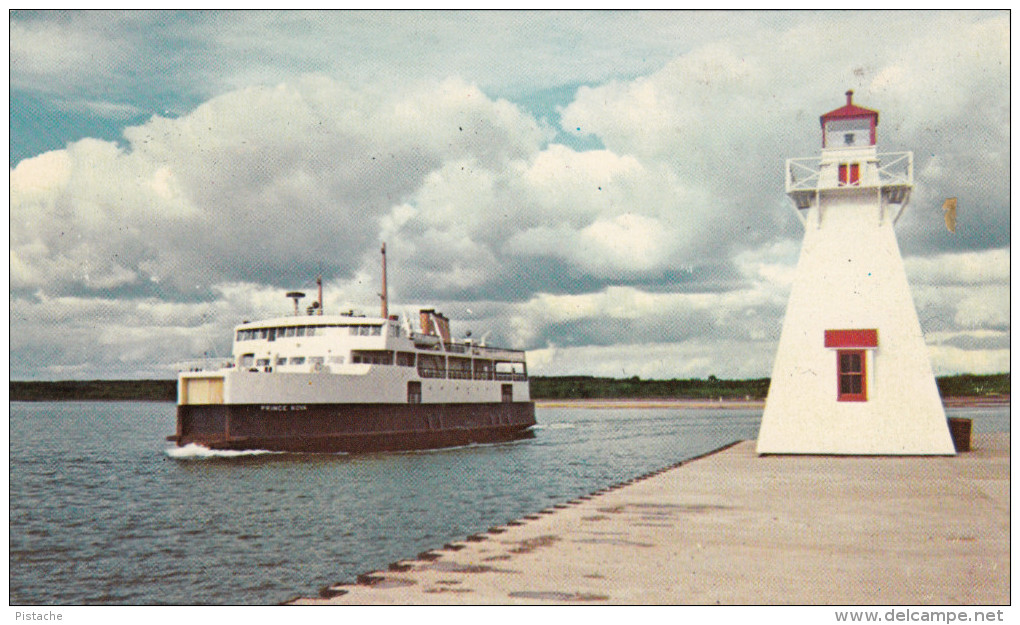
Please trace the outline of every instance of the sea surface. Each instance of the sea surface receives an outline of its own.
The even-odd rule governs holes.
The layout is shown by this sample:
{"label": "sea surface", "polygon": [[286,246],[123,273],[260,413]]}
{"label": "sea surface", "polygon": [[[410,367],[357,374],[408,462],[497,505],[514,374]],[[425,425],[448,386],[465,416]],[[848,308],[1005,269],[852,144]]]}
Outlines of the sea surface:
{"label": "sea surface", "polygon": [[[164,437],[175,430],[173,403],[119,402],[14,403],[10,404],[10,603],[17,605],[276,604],[297,596],[316,595],[321,587],[339,582],[550,506],[757,434],[761,409],[644,408],[640,409],[538,408],[534,439],[425,452],[358,455],[331,455],[209,452],[198,449],[171,449]],[[1009,407],[950,409],[948,415],[973,418],[975,432],[1009,431]]]}

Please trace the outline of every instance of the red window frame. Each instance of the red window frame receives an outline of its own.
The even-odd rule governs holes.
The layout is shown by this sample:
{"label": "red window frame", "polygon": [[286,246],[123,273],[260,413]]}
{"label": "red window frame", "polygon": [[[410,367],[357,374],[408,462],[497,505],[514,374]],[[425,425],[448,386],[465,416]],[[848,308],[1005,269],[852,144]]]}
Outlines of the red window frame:
{"label": "red window frame", "polygon": [[838,177],[840,186],[847,186],[845,185],[856,186],[860,184],[860,167],[859,163],[848,164],[842,163],[838,165]]}
{"label": "red window frame", "polygon": [[860,402],[867,401],[866,349],[839,349],[837,353],[837,401]]}

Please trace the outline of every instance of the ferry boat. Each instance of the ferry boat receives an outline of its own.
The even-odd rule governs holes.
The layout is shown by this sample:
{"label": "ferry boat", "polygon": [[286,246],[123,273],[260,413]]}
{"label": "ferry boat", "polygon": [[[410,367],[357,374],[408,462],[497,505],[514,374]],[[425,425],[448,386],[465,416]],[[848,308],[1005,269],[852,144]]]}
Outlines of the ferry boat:
{"label": "ferry boat", "polygon": [[318,281],[318,300],[302,312],[300,305],[304,292],[286,293],[294,302],[294,314],[236,325],[231,359],[217,363],[189,363],[178,373],[177,432],[167,438],[180,446],[196,444],[213,449],[346,453],[425,449],[509,440],[533,435],[528,429],[536,423],[529,388],[525,354],[517,350],[489,347],[470,338],[458,339],[452,336],[448,318],[433,309],[420,309],[416,327],[406,318],[387,313],[385,243],[382,248],[382,306],[379,318],[346,313],[324,314],[321,277]]}

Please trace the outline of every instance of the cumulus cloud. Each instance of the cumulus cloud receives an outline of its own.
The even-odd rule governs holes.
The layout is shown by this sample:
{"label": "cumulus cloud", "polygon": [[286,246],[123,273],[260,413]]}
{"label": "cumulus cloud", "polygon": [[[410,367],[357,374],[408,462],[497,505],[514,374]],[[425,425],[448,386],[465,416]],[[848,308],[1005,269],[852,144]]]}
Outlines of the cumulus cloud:
{"label": "cumulus cloud", "polygon": [[179,119],[156,118],[125,131],[126,147],[96,140],[80,141],[63,150],[24,160],[11,173],[11,252],[15,289],[44,288],[52,293],[101,292],[120,287],[146,288],[157,282],[164,297],[187,297],[224,281],[257,281],[280,286],[319,272],[349,278],[361,266],[363,253],[377,243],[380,220],[418,188],[426,185],[447,160],[465,159],[481,170],[496,171],[538,149],[545,135],[538,125],[507,102],[490,100],[474,87],[454,80],[384,96],[354,91],[330,80],[309,78],[294,85],[249,89],[220,96]]}
{"label": "cumulus cloud", "polygon": [[[690,28],[689,47],[626,79],[601,68],[573,66],[575,80],[589,79],[561,109],[558,129],[503,98],[430,65],[419,79],[375,61],[380,79],[339,80],[324,74],[293,77],[293,60],[316,57],[312,49],[296,49],[286,63],[216,76],[215,84],[236,84],[177,118],[158,116],[124,130],[122,142],[86,139],[18,163],[10,173],[12,355],[20,371],[73,372],[87,361],[109,371],[152,370],[153,363],[227,347],[230,326],[239,320],[287,311],[282,290],[307,287],[316,274],[325,276],[327,308],[375,310],[380,240],[389,245],[391,298],[401,306],[443,306],[458,326],[532,352],[534,372],[656,376],[767,376],[803,232],[783,192],[783,159],[818,153],[818,114],[842,104],[842,91],[851,86],[859,103],[881,110],[880,149],[916,150],[914,203],[897,226],[923,327],[939,338],[937,368],[998,366],[1003,347],[971,339],[979,332],[1008,332],[1008,109],[1008,14],[886,14],[770,15],[764,26],[721,39]],[[102,25],[12,20],[12,73],[47,84],[82,61],[69,46],[32,59],[28,51],[63,34],[101,57],[93,78],[116,74],[125,57],[120,48],[104,48]],[[248,16],[229,25],[215,46],[243,47],[265,16]],[[960,197],[960,226],[956,236],[941,227],[941,198]],[[557,142],[565,134],[593,140],[601,149],[582,150]],[[113,115],[131,111],[87,96],[72,98]],[[273,73],[290,74],[282,83],[251,84]],[[323,61],[311,68],[326,72],[337,64]],[[302,18],[274,33],[299,28]]]}

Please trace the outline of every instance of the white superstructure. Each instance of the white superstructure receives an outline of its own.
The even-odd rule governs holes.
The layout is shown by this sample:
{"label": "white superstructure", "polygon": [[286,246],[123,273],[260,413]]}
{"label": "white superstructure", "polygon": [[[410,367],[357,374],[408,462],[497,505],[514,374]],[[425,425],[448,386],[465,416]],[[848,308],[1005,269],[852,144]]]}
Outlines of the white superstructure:
{"label": "white superstructure", "polygon": [[894,225],[908,203],[913,181],[912,153],[879,154],[874,143],[879,113],[853,105],[851,92],[847,92],[847,105],[822,116],[823,146],[820,157],[787,161],[786,188],[804,225],[805,234],[783,326],[756,448],[760,454],[955,454],[954,449],[895,236]]}
{"label": "white superstructure", "polygon": [[488,347],[449,336],[446,318],[430,309],[420,312],[422,327],[413,330],[408,323],[401,323],[396,315],[388,318],[347,315],[310,315],[290,316],[243,323],[235,328],[231,360],[211,369],[201,366],[181,373],[179,404],[334,403],[437,403],[530,401],[524,352]]}

